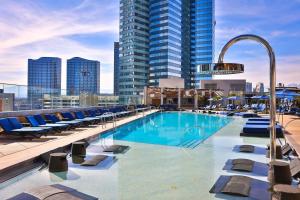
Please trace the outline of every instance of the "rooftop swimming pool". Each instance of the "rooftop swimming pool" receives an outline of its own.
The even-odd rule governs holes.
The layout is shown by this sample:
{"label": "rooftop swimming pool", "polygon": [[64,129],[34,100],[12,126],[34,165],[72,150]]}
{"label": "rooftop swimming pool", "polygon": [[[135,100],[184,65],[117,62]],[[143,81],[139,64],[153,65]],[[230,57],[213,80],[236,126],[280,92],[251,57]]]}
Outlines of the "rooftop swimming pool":
{"label": "rooftop swimming pool", "polygon": [[[22,192],[42,185],[59,184],[74,188],[81,192],[106,200],[130,200],[141,199],[145,200],[190,199],[240,199],[227,196],[217,196],[208,192],[220,175],[235,175],[232,171],[222,170],[228,159],[241,158],[246,158],[266,163],[268,161],[264,154],[246,154],[237,152],[232,149],[237,145],[248,144],[265,147],[269,140],[260,138],[247,138],[238,136],[246,120],[239,118],[231,118],[219,116],[180,112],[174,113],[157,113],[131,122],[103,135],[90,144],[87,149],[87,158],[98,154],[112,156],[114,155],[103,152],[103,146],[113,144],[129,145],[129,150],[123,154],[115,154],[115,159],[110,158],[96,167],[86,167],[75,164],[69,156],[68,161],[69,168],[67,173],[49,173],[47,168],[37,169],[0,184],[0,199],[6,199]],[[265,181],[267,177],[241,172],[237,174],[245,175]],[[183,145],[196,139],[201,144],[189,146]],[[190,147],[188,148],[177,148],[179,147]]]}
{"label": "rooftop swimming pool", "polygon": [[165,113],[156,113],[130,123],[120,127],[103,135],[102,138],[110,138],[116,140],[122,140],[126,141],[171,146],[183,147],[190,148],[194,148],[206,139],[212,135],[232,121],[232,119],[227,117],[208,115],[199,114],[183,112],[169,112]]}

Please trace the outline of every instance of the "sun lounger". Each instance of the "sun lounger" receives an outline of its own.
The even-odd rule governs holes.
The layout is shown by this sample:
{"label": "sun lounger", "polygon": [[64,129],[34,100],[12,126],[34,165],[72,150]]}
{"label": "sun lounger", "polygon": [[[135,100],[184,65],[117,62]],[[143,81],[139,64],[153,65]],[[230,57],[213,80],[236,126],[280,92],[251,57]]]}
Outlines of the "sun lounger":
{"label": "sun lounger", "polygon": [[[257,137],[269,137],[269,126],[267,125],[245,125],[243,128],[242,133],[241,131],[240,136]],[[276,134],[277,138],[282,138],[283,136],[283,131],[281,126],[280,125],[276,125]]]}
{"label": "sun lounger", "polygon": [[270,121],[270,118],[260,117],[262,118],[251,118],[247,120],[249,121]]}
{"label": "sun lounger", "polygon": [[269,168],[267,164],[247,159],[240,158],[238,159],[230,159],[226,162],[224,168],[223,166],[223,170],[229,170],[245,172],[251,172],[258,175],[267,176],[268,174],[268,170]]}
{"label": "sun lounger", "polygon": [[72,126],[73,127],[77,127],[81,125],[83,123],[80,121],[74,120],[66,121],[62,121],[54,114],[46,114],[44,115],[46,119],[50,121],[51,123],[62,124],[67,124]]}
{"label": "sun lounger", "polygon": [[87,117],[82,113],[84,112],[79,111],[75,111],[77,112],[74,112],[76,119],[82,120],[86,120],[92,123],[99,122],[99,118],[95,117]]}
{"label": "sun lounger", "polygon": [[93,124],[95,120],[89,119],[79,119],[74,117],[71,112],[62,112],[61,114],[64,119],[68,121],[77,121],[89,124]]}
{"label": "sun lounger", "polygon": [[30,127],[24,128],[20,123],[20,127],[19,125],[17,129],[14,125],[15,124],[12,124],[10,120],[6,118],[1,118],[0,121],[0,125],[5,132],[7,134],[16,135],[24,137],[29,136],[36,138],[37,138],[41,137],[41,135],[46,135],[44,134],[48,133],[48,130],[41,128]]}
{"label": "sun lounger", "polygon": [[248,121],[247,120],[246,125],[270,125],[270,122],[268,121]]}
{"label": "sun lounger", "polygon": [[245,176],[220,176],[209,192],[211,193],[215,193],[219,194],[221,193],[234,196],[241,197],[249,197],[250,199],[265,200],[271,199],[271,194],[268,190],[270,186],[268,182],[263,181]]}
{"label": "sun lounger", "polygon": [[57,184],[53,184],[55,185],[50,185],[38,187],[22,193],[11,198],[8,199],[11,200],[43,200],[47,199],[58,200],[73,199],[80,200],[78,199],[87,200],[97,200],[98,198],[82,193],[72,188],[63,185]]}
{"label": "sun lounger", "polygon": [[116,154],[123,153],[130,148],[128,147],[130,146],[120,145],[110,145],[112,146],[105,147],[103,151],[104,152],[110,152]]}
{"label": "sun lounger", "polygon": [[81,162],[81,166],[96,166],[101,162],[105,160],[105,159],[109,157],[110,156],[102,155],[95,155],[97,156],[93,156],[93,158],[89,160],[85,160],[82,164]]}
{"label": "sun lounger", "polygon": [[41,125],[37,119],[33,116],[26,116],[27,121],[31,124],[32,127],[49,127],[53,128],[53,129],[58,131],[65,130],[69,127],[67,124],[51,124],[47,123],[43,120],[40,119],[40,120],[42,123]]}

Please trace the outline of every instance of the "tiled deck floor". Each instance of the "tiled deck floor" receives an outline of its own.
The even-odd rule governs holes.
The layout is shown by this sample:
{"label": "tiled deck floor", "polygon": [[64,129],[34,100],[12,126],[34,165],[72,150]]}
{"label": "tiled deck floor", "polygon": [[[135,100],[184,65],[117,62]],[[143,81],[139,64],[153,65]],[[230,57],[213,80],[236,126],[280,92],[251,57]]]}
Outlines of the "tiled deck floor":
{"label": "tiled deck floor", "polygon": [[[77,128],[76,130],[68,131],[63,132],[63,134],[59,134],[59,136],[54,135],[41,138],[42,139],[36,139],[32,141],[28,140],[26,141],[22,141],[4,140],[0,139],[0,171],[6,168],[16,164],[36,157],[42,154],[55,149],[61,147],[65,146],[74,142],[80,140],[90,137],[95,136],[100,133],[108,130],[113,128],[113,124],[108,122],[104,128],[102,125],[93,126],[92,128]],[[127,117],[117,121],[117,126],[124,124],[139,118],[143,117],[143,113],[140,113],[134,116]],[[144,112],[144,115],[148,115],[152,113],[157,112],[157,110],[150,111]],[[65,136],[61,135],[65,134]]]}

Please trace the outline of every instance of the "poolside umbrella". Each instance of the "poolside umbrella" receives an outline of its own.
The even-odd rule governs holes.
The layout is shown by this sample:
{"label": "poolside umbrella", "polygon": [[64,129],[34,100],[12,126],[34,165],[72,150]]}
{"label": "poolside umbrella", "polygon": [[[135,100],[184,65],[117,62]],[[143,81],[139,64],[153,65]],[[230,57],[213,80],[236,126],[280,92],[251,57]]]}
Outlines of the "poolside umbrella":
{"label": "poolside umbrella", "polygon": [[227,100],[233,100],[233,101],[237,100],[241,100],[242,98],[238,96],[230,96],[232,97],[228,97]]}
{"label": "poolside umbrella", "polygon": [[254,96],[252,97],[250,98],[252,99],[260,99],[260,96]]}
{"label": "poolside umbrella", "polygon": [[271,97],[267,95],[263,95],[258,97],[261,97],[258,99],[263,100],[267,100]]}
{"label": "poolside umbrella", "polygon": [[286,98],[289,99],[293,99],[295,97],[299,97],[300,95],[300,94],[295,92],[286,90],[284,90],[276,92],[276,97],[278,98],[282,98],[282,99]]}

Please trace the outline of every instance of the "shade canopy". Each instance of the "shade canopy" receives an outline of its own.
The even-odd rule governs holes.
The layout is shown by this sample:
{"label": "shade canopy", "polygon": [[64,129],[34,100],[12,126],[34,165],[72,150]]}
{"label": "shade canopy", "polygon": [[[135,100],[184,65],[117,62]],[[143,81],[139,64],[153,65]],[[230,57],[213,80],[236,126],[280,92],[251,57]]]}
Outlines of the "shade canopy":
{"label": "shade canopy", "polygon": [[238,96],[230,96],[232,97],[228,97],[227,100],[242,100],[242,98]]}
{"label": "shade canopy", "polygon": [[296,97],[299,97],[300,95],[300,94],[293,91],[286,90],[282,90],[277,92],[276,93],[276,97],[278,98],[282,98],[282,99],[286,98],[288,99],[292,99]]}
{"label": "shade canopy", "polygon": [[211,63],[209,64],[201,64],[197,66],[197,73],[202,74],[223,75],[232,74],[244,73],[244,66],[243,64],[233,63]]}

